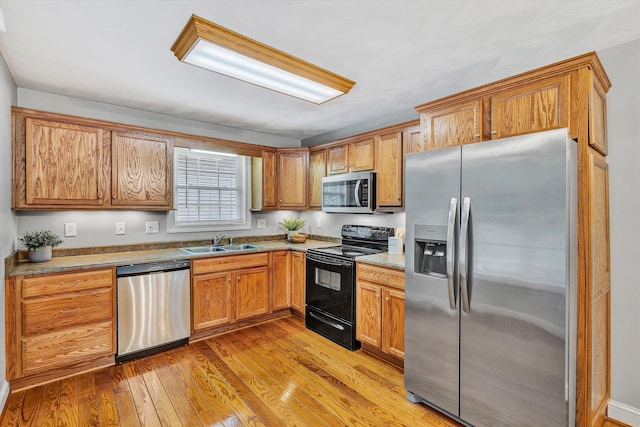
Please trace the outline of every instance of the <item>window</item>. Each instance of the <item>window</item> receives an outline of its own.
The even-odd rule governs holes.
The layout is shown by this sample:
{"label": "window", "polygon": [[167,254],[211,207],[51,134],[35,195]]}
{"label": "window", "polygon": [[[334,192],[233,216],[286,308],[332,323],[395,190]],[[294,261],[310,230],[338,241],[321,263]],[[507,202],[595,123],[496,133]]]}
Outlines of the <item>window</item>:
{"label": "window", "polygon": [[175,210],[171,211],[169,217],[169,232],[194,231],[213,231],[219,229],[244,229],[249,228],[247,201],[247,161],[246,157],[177,147],[174,150],[174,204]]}

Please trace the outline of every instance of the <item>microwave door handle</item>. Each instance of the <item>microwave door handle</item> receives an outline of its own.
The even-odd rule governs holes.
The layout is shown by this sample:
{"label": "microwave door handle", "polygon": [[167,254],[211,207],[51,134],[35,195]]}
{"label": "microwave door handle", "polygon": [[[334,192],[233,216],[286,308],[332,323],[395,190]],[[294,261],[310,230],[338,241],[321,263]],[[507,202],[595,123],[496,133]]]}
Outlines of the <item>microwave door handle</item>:
{"label": "microwave door handle", "polygon": [[362,180],[358,179],[357,181],[356,179],[355,192],[355,201],[357,206],[360,207],[362,206],[360,199],[360,195],[361,183]]}

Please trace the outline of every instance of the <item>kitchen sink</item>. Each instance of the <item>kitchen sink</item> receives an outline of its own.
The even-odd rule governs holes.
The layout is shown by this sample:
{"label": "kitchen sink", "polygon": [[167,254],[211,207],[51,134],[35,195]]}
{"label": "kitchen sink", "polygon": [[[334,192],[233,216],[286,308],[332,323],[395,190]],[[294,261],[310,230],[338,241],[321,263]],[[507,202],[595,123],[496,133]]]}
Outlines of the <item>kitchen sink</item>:
{"label": "kitchen sink", "polygon": [[198,246],[196,247],[191,247],[181,248],[179,249],[185,252],[195,254],[199,254],[219,252],[224,252],[228,250],[218,246]]}
{"label": "kitchen sink", "polygon": [[231,245],[225,245],[221,247],[225,249],[223,250],[233,251],[249,249],[254,249],[258,248],[258,246],[250,244],[235,244]]}
{"label": "kitchen sink", "polygon": [[248,249],[255,249],[259,247],[251,244],[232,244],[234,245],[214,246],[211,245],[207,246],[201,246],[181,248],[179,249],[185,252],[193,254],[202,254],[220,252],[234,251],[238,251]]}

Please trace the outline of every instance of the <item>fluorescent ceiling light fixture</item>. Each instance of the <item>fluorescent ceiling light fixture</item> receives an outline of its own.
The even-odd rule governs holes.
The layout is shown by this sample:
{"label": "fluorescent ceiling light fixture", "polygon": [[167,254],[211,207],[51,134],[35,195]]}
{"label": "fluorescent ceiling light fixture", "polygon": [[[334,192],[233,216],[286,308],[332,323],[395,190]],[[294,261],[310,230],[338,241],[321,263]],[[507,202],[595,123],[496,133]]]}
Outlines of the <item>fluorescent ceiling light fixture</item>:
{"label": "fluorescent ceiling light fixture", "polygon": [[225,28],[197,16],[193,14],[171,49],[180,61],[201,67],[225,75],[317,104],[320,104],[348,92],[353,86],[355,82]]}
{"label": "fluorescent ceiling light fixture", "polygon": [[6,32],[6,28],[5,17],[3,12],[1,8],[0,11],[0,32]]}

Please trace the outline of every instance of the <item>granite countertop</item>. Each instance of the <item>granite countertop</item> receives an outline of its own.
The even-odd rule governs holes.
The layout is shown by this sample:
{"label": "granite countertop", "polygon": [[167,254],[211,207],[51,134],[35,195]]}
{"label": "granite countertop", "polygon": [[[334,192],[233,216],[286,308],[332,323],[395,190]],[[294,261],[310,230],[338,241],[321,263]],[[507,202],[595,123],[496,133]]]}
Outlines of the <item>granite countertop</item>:
{"label": "granite countertop", "polygon": [[380,253],[378,254],[367,255],[361,256],[356,258],[356,262],[361,262],[380,266],[393,268],[398,269],[405,270],[405,253],[399,254]]}
{"label": "granite countertop", "polygon": [[285,240],[276,241],[250,242],[259,248],[235,251],[194,254],[188,253],[176,248],[128,251],[97,254],[65,256],[54,257],[49,261],[41,263],[19,262],[6,271],[6,277],[11,277],[27,275],[45,274],[78,270],[86,270],[152,262],[158,262],[176,260],[205,258],[282,250],[304,251],[313,248],[332,246],[336,244],[328,241],[314,240],[309,239],[304,243],[292,243]]}

